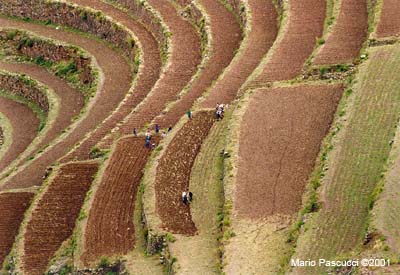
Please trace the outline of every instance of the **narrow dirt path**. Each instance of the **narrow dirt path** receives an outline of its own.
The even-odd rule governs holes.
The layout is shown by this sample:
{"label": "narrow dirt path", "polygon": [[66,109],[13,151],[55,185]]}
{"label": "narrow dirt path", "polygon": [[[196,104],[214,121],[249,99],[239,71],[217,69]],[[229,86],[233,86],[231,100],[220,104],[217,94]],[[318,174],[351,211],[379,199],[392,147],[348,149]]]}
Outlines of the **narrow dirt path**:
{"label": "narrow dirt path", "polygon": [[328,131],[342,93],[342,87],[338,85],[332,85],[316,86],[305,85],[297,87],[260,90],[252,97],[241,124],[239,150],[239,159],[234,208],[239,213],[240,217],[252,219],[262,219],[274,214],[294,214],[301,205],[303,192],[308,178],[312,170],[321,145],[321,141]]}
{"label": "narrow dirt path", "polygon": [[146,162],[151,153],[150,149],[144,147],[144,137],[135,138],[131,137],[127,137],[118,141],[101,179],[98,189],[95,194],[93,203],[91,207],[84,235],[84,252],[81,258],[85,264],[98,259],[102,256],[122,255],[127,253],[133,249],[135,244],[135,230],[133,222],[133,214],[135,210],[136,196]]}
{"label": "narrow dirt path", "polygon": [[209,95],[201,105],[203,107],[215,108],[216,103],[228,103],[236,97],[238,91],[250,75],[259,64],[263,56],[268,52],[276,38],[277,34],[277,13],[272,1],[256,0],[249,0],[248,3],[250,8],[251,20],[250,32],[243,42],[239,54],[232,62],[225,72],[223,76],[212,88]]}
{"label": "narrow dirt path", "polygon": [[104,121],[100,127],[90,134],[78,148],[61,160],[65,162],[75,158],[79,160],[88,159],[91,148],[94,146],[121,121],[147,96],[160,76],[161,67],[162,67],[161,59],[157,42],[153,35],[137,20],[131,17],[126,13],[116,8],[109,4],[104,3],[100,1],[82,0],[71,0],[70,2],[83,6],[87,6],[101,11],[129,29],[134,32],[142,46],[141,49],[143,53],[143,64],[136,79],[135,86],[131,94],[126,97],[122,105],[110,116]]}
{"label": "narrow dirt path", "polygon": [[239,48],[242,39],[240,26],[234,15],[230,12],[217,0],[200,0],[199,2],[204,8],[209,18],[210,29],[212,42],[211,47],[211,57],[207,62],[204,69],[199,77],[194,83],[190,90],[170,109],[169,109],[167,113],[156,120],[155,123],[166,126],[171,125],[175,125],[183,114],[189,109],[191,108],[195,100],[203,94],[221,74],[225,68],[229,65],[235,55],[235,51]]}
{"label": "narrow dirt path", "polygon": [[25,105],[3,97],[0,97],[0,111],[3,115],[7,117],[12,127],[12,142],[3,157],[0,161],[0,170],[2,170],[10,164],[14,160],[29,146],[36,136],[38,132],[39,124],[39,119],[34,112],[30,108]]}
{"label": "narrow dirt path", "polygon": [[[201,61],[200,43],[199,36],[193,25],[178,14],[176,9],[169,1],[163,0],[148,0],[149,4],[159,12],[164,21],[168,26],[172,34],[171,43],[171,53],[167,70],[156,84],[150,95],[144,100],[142,104],[129,115],[116,132],[123,135],[131,133],[133,128],[141,129],[146,123],[150,123],[156,116],[160,114],[169,102],[176,100],[178,95],[196,73],[197,68]],[[117,134],[106,137],[101,144],[106,147],[110,145]]]}
{"label": "narrow dirt path", "polygon": [[23,192],[17,193],[0,193],[0,210],[1,208],[0,217],[0,265],[2,265],[3,261],[10,251],[13,244],[21,222],[22,222],[26,209],[28,208],[33,197],[35,193]]}
{"label": "narrow dirt path", "polygon": [[[54,91],[60,99],[60,108],[56,119],[44,138],[36,147],[37,150],[46,145],[61,134],[63,130],[71,124],[73,117],[79,114],[84,105],[84,97],[82,93],[70,86],[64,81],[50,73],[47,70],[36,65],[26,64],[9,63],[0,61],[0,69],[6,70],[10,72],[19,73],[23,73],[44,84]],[[0,170],[2,169],[0,165]]]}
{"label": "narrow dirt path", "polygon": [[383,6],[381,12],[380,21],[378,25],[377,34],[378,38],[390,37],[395,36],[400,37],[400,1],[396,0],[383,0]]}
{"label": "narrow dirt path", "polygon": [[284,30],[283,36],[274,46],[272,54],[265,63],[259,75],[254,80],[254,84],[274,81],[287,80],[294,78],[301,73],[302,68],[307,59],[311,54],[316,43],[316,38],[322,36],[326,9],[326,5],[325,1],[315,0],[289,0],[288,21]]}
{"label": "narrow dirt path", "polygon": [[45,26],[18,21],[0,17],[0,23],[3,27],[16,28],[30,31],[39,35],[59,40],[71,44],[75,44],[91,54],[96,60],[104,75],[104,82],[100,86],[85,116],[72,131],[68,134],[66,138],[60,141],[35,159],[27,166],[23,167],[14,175],[10,178],[7,178],[5,182],[0,188],[0,190],[10,189],[20,187],[20,188],[41,185],[42,180],[46,167],[61,157],[76,143],[84,137],[84,135],[92,130],[108,116],[111,111],[115,109],[124,98],[131,85],[132,77],[130,67],[122,56],[104,44],[92,39],[87,38],[68,31],[60,30]]}
{"label": "narrow dirt path", "polygon": [[31,275],[37,275],[44,274],[47,266],[51,258],[63,242],[71,236],[73,230],[87,192],[90,188],[94,177],[98,169],[98,162],[92,162],[78,163],[76,162],[63,165],[59,170],[51,181],[48,188],[43,194],[33,209],[31,216],[24,231],[23,246],[23,251],[21,256],[22,268],[24,274]]}
{"label": "narrow dirt path", "polygon": [[214,122],[213,111],[202,111],[194,114],[193,118],[184,124],[183,126],[174,137],[161,158],[157,167],[157,172],[155,180],[156,210],[162,222],[163,229],[170,232],[187,235],[194,235],[197,230],[195,225],[192,220],[189,205],[185,205],[182,201],[182,192],[187,191],[189,187],[190,176],[192,167],[203,142],[207,136]]}
{"label": "narrow dirt path", "polygon": [[316,54],[313,64],[318,65],[326,65],[346,63],[352,62],[356,58],[357,58],[362,47],[362,45],[366,38],[368,25],[368,19],[367,0],[342,0],[339,15],[334,26],[325,43]]}

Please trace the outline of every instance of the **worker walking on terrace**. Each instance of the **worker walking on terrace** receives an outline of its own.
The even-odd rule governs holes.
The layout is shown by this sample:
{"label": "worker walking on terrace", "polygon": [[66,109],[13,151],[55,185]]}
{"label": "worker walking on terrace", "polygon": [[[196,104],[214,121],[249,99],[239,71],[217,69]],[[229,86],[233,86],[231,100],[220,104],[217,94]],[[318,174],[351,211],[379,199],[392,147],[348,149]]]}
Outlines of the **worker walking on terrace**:
{"label": "worker walking on terrace", "polygon": [[184,191],[182,194],[182,201],[186,206],[188,202],[188,200],[187,193]]}
{"label": "worker walking on terrace", "polygon": [[187,115],[190,120],[192,117],[192,113],[190,109],[187,111]]}

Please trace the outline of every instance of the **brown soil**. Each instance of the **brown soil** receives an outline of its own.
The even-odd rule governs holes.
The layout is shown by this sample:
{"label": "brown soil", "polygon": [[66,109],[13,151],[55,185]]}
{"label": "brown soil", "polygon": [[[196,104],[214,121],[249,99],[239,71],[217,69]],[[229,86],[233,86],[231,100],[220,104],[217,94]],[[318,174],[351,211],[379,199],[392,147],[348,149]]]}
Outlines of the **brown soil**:
{"label": "brown soil", "polygon": [[322,36],[326,11],[326,1],[314,0],[289,0],[288,23],[284,26],[285,30],[282,38],[273,50],[273,54],[265,64],[260,74],[256,77],[254,81],[263,83],[272,81],[287,80],[294,78],[301,73],[303,65],[311,54],[316,43],[316,38]]}
{"label": "brown soil", "polygon": [[6,167],[13,161],[26,149],[36,136],[38,132],[39,120],[35,113],[27,106],[5,98],[0,97],[0,112],[6,116],[10,122],[13,131],[12,136],[12,143],[3,157],[0,161],[0,170],[2,170]]}
{"label": "brown soil", "polygon": [[211,90],[210,94],[207,98],[201,105],[204,107],[209,107],[214,108],[217,103],[228,103],[236,97],[238,91],[252,72],[256,69],[262,58],[269,50],[276,38],[277,34],[277,13],[273,4],[272,1],[256,0],[249,0],[248,2],[252,16],[251,30],[247,38],[247,43],[240,53],[240,57],[234,60],[228,68],[224,75]]}
{"label": "brown soil", "polygon": [[328,131],[342,93],[342,87],[338,85],[310,86],[305,85],[297,87],[260,90],[254,94],[245,113],[241,127],[239,150],[239,159],[237,181],[237,189],[235,195],[235,207],[241,216],[254,219],[263,218],[275,214],[291,214],[296,213],[301,205],[304,188],[314,165],[322,140]]}
{"label": "brown soil", "polygon": [[44,84],[54,91],[60,99],[60,108],[56,119],[44,138],[36,147],[38,149],[46,145],[61,134],[63,130],[71,124],[73,117],[79,114],[84,104],[84,98],[82,93],[72,88],[64,81],[46,71],[45,69],[34,65],[5,63],[0,61],[0,70],[2,69],[16,73],[23,73]]}
{"label": "brown soil", "polygon": [[377,35],[379,38],[395,36],[400,36],[400,1],[396,0],[385,0],[382,7],[380,20],[377,31]]}
{"label": "brown soil", "polygon": [[[162,222],[163,229],[175,233],[189,235],[195,234],[197,230],[190,213],[190,207],[182,203],[182,192],[188,190],[191,171],[193,164],[202,144],[214,122],[213,112],[206,111],[202,111],[194,114],[193,118],[189,121],[181,128],[168,146],[157,167],[157,175],[155,180],[156,202],[156,210]],[[193,198],[196,199],[196,193]]]}
{"label": "brown soil", "polygon": [[19,187],[26,187],[40,185],[47,166],[48,166],[61,157],[77,142],[83,138],[86,133],[92,130],[109,115],[110,112],[115,109],[125,96],[131,84],[131,75],[130,68],[123,57],[105,45],[94,40],[69,32],[45,26],[16,21],[4,18],[0,18],[0,25],[5,27],[22,29],[31,31],[40,35],[77,45],[94,56],[104,74],[104,83],[95,96],[94,103],[88,111],[86,116],[78,125],[67,137],[50,148],[30,163],[30,165],[23,168],[14,176],[6,181],[6,184],[0,187],[1,190]]}
{"label": "brown soil", "polygon": [[[198,34],[192,24],[179,15],[177,11],[170,1],[160,0],[149,0],[148,3],[159,11],[164,21],[172,33],[171,42],[172,51],[169,60],[169,67],[159,80],[149,96],[145,100],[137,109],[126,118],[116,134],[107,137],[103,142],[103,146],[109,146],[114,138],[120,133],[122,135],[131,133],[133,128],[141,129],[147,123],[149,123],[162,112],[168,102],[176,100],[178,95],[191,79],[196,72],[201,60],[200,43]],[[170,125],[160,125],[167,128]]]}
{"label": "brown soil", "polygon": [[211,50],[211,57],[207,62],[204,69],[198,79],[196,80],[188,93],[183,96],[165,115],[157,119],[155,123],[166,126],[176,124],[181,116],[193,105],[194,101],[204,93],[208,87],[212,86],[212,82],[216,80],[222,72],[224,68],[228,66],[235,54],[235,50],[239,47],[242,39],[240,26],[233,14],[226,9],[219,1],[213,0],[201,0],[199,2],[205,9],[210,19],[210,26],[212,39]]}
{"label": "brown soil", "polygon": [[38,275],[45,273],[48,262],[63,242],[71,236],[73,230],[85,197],[88,190],[98,169],[98,162],[87,163],[73,163],[62,166],[33,210],[24,235],[24,249],[22,257],[22,262],[24,274],[33,275]]}
{"label": "brown soil", "polygon": [[13,244],[19,228],[20,224],[24,218],[24,214],[26,210],[29,206],[30,202],[34,195],[33,193],[23,192],[18,193],[0,193],[0,207],[1,211],[0,226],[0,266],[10,251]]}
{"label": "brown soil", "polygon": [[316,65],[327,65],[345,63],[349,63],[358,57],[360,51],[363,43],[366,38],[368,25],[368,21],[367,0],[342,0],[341,7],[339,15],[335,24],[325,43],[318,52],[313,62]]}
{"label": "brown soil", "polygon": [[[89,215],[86,230],[85,228],[84,251],[81,259],[86,263],[100,258],[100,256],[109,256],[117,254],[125,254],[133,249],[135,242],[133,218],[135,207],[135,200],[145,164],[152,150],[144,147],[145,142],[143,137],[134,138],[129,137],[119,140],[114,150],[106,169],[103,174],[99,187],[95,194],[94,199]],[[157,142],[157,136],[154,141]]]}
{"label": "brown soil", "polygon": [[110,5],[104,3],[100,1],[94,2],[90,0],[73,0],[74,3],[84,6],[90,6],[90,7],[103,12],[134,32],[141,44],[143,53],[143,67],[141,68],[136,80],[135,87],[132,94],[126,96],[124,103],[119,107],[118,111],[115,112],[102,123],[100,127],[95,130],[79,147],[70,154],[61,160],[65,162],[75,158],[81,160],[88,158],[91,148],[93,147],[121,121],[130,113],[135,106],[143,100],[150,91],[160,76],[161,60],[157,42],[150,32],[140,23],[132,18],[124,12],[117,9]]}

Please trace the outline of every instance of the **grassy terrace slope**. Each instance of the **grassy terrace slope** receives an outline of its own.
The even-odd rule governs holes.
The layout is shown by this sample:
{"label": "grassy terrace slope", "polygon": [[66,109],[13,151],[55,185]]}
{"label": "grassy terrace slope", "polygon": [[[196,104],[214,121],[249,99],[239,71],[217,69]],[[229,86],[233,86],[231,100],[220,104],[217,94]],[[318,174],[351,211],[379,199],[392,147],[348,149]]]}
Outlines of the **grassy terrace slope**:
{"label": "grassy terrace slope", "polygon": [[[322,205],[320,210],[305,223],[305,232],[300,236],[294,258],[308,259],[329,258],[334,258],[349,252],[360,247],[364,238],[371,195],[381,177],[391,148],[390,142],[393,138],[400,111],[400,76],[394,68],[400,67],[400,47],[398,45],[373,48],[369,51],[369,60],[360,66],[360,72],[357,78],[357,82],[354,86],[353,103],[345,125],[337,144],[329,156],[328,172],[323,180],[323,189],[320,197]],[[295,269],[294,273],[313,274],[320,274],[323,270],[311,269]]]}

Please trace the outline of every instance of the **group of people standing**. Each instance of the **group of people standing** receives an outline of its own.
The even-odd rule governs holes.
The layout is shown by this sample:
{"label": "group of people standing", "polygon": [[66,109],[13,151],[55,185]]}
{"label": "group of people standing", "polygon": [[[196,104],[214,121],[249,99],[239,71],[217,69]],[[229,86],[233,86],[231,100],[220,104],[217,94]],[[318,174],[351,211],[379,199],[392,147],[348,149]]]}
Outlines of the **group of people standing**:
{"label": "group of people standing", "polygon": [[[152,129],[148,128],[145,134],[145,146],[146,148],[150,148],[150,146],[153,150],[156,146],[156,144],[154,141],[152,144],[152,135],[151,130]],[[169,126],[166,132],[164,129],[161,134],[161,137],[164,138],[167,136],[167,132],[173,131],[172,130],[172,126]],[[157,135],[159,134],[161,129],[159,125],[157,123],[155,126],[155,134]],[[137,129],[135,128],[133,128],[132,133],[136,138],[138,136]]]}

